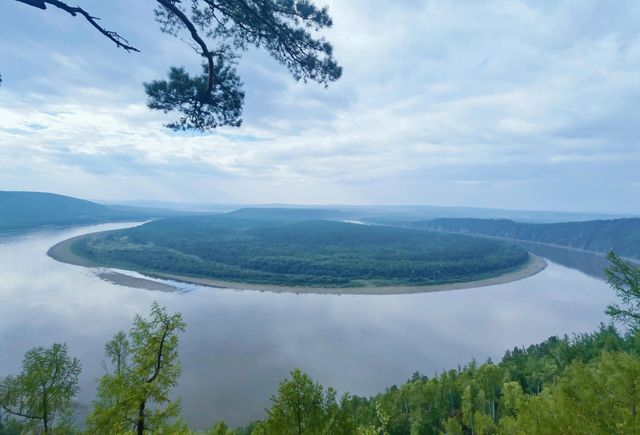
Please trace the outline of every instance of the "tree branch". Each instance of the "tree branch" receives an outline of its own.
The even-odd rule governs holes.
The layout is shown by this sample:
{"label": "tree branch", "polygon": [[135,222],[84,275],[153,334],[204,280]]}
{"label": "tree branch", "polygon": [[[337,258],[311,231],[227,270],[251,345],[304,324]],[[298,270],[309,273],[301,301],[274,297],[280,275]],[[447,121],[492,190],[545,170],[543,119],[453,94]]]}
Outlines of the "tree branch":
{"label": "tree branch", "polygon": [[163,348],[167,335],[170,325],[168,320],[165,325],[157,354],[157,358],[154,373],[146,382],[149,383],[153,382],[159,374],[161,366]]}
{"label": "tree branch", "polygon": [[18,1],[29,5],[40,9],[44,10],[46,9],[46,5],[44,1],[45,0],[16,0]]}
{"label": "tree branch", "polygon": [[41,416],[35,416],[28,414],[23,413],[19,411],[14,411],[10,409],[4,405],[0,406],[7,412],[13,415],[29,419],[41,420],[45,419]]}
{"label": "tree branch", "polygon": [[115,32],[107,30],[97,23],[98,18],[91,15],[86,11],[78,6],[74,7],[70,6],[63,2],[58,0],[15,0],[40,9],[46,9],[47,5],[48,4],[63,10],[73,16],[82,15],[93,27],[110,40],[115,43],[117,47],[122,48],[128,52],[132,51],[139,52],[138,49],[130,45],[126,39]]}
{"label": "tree branch", "polygon": [[170,0],[155,0],[161,5],[167,9],[177,17],[185,26],[189,31],[193,40],[200,46],[202,51],[200,54],[207,59],[208,65],[208,83],[206,93],[210,95],[213,90],[214,84],[214,62],[213,55],[204,41],[197,32],[197,30],[189,18]]}

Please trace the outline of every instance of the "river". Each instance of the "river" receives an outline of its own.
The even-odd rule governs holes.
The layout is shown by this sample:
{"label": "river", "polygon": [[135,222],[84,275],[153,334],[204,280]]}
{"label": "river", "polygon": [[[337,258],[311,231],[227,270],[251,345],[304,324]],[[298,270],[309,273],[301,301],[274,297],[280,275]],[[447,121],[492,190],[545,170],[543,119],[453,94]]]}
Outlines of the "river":
{"label": "river", "polygon": [[556,248],[530,246],[530,250],[549,261],[546,270],[523,280],[493,286],[444,292],[400,295],[331,295],[276,293],[245,290],[221,289],[174,283],[181,291],[171,292],[150,291],[113,284],[100,278],[95,270],[57,262],[46,255],[47,250],[59,241],[85,233],[126,227],[132,224],[108,224],[65,229],[35,231],[24,235],[0,236],[0,376],[18,372],[24,353],[32,347],[66,341],[71,354],[79,358],[83,366],[78,402],[88,406],[95,395],[95,381],[103,372],[103,345],[116,331],[129,328],[135,313],[147,314],[154,299],[173,312],[180,311],[189,327],[181,337],[180,350],[183,372],[174,393],[182,398],[183,414],[193,428],[204,428],[221,419],[234,427],[262,417],[279,382],[298,366],[322,384],[365,397],[407,380],[415,370],[427,375],[475,360],[499,359],[507,349],[539,342],[553,335],[593,331],[599,323],[608,321],[602,310],[616,298],[598,273],[607,262],[600,256]]}

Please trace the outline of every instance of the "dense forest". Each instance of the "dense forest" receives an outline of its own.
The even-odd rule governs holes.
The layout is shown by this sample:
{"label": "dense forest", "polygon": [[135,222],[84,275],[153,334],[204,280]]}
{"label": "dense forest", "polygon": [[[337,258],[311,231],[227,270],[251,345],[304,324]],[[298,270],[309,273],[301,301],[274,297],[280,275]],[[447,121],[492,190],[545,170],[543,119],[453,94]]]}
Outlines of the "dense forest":
{"label": "dense forest", "polygon": [[[601,325],[595,333],[551,338],[542,343],[508,351],[499,363],[470,361],[467,365],[429,376],[416,373],[402,386],[392,386],[382,393],[370,398],[345,395],[336,401],[333,389],[324,390],[307,377],[296,372],[283,382],[264,421],[256,422],[246,428],[225,432],[231,434],[297,434],[295,417],[296,401],[287,393],[294,385],[297,391],[316,391],[316,400],[311,399],[303,404],[314,410],[302,418],[307,433],[412,435],[417,434],[479,435],[500,434],[579,434],[602,435],[640,433],[640,418],[636,415],[640,400],[640,335],[633,333],[622,335],[612,326]],[[308,393],[295,398],[313,396]]]}
{"label": "dense forest", "polygon": [[[392,285],[424,285],[468,281],[497,275],[518,268],[528,261],[530,255],[523,249],[504,242],[464,236],[389,227],[361,225],[334,221],[298,221],[289,213],[284,213],[284,220],[272,219],[265,220],[245,219],[246,213],[231,213],[218,216],[189,217],[154,221],[135,228],[78,238],[71,246],[73,252],[100,265],[138,270],[144,272],[158,272],[252,283],[329,287],[346,287]],[[258,215],[274,215],[267,210],[261,210]]]}
{"label": "dense forest", "polygon": [[522,223],[504,219],[443,219],[410,223],[411,228],[419,228],[446,232],[482,235],[557,245],[586,250],[600,253],[615,252],[620,255],[629,258],[640,259],[640,218],[633,218],[545,224]]}
{"label": "dense forest", "polygon": [[[231,429],[221,422],[213,423],[208,431],[191,430],[174,415],[165,422],[167,429],[156,428],[152,433],[231,435],[344,434],[362,435],[467,434],[487,435],[492,434],[576,434],[603,435],[640,433],[640,417],[636,414],[640,403],[640,334],[632,332],[622,334],[610,325],[601,325],[595,333],[550,338],[542,343],[508,351],[499,363],[471,361],[463,367],[447,370],[431,376],[415,373],[405,384],[390,387],[383,393],[367,398],[346,394],[338,395],[333,388],[325,388],[298,370],[294,370],[289,378],[284,380],[272,398],[264,420],[255,422],[243,428]],[[6,413],[0,420],[0,435],[20,435],[27,424],[13,419]],[[56,433],[84,433],[79,429],[67,426]],[[110,426],[106,419],[99,424]],[[110,433],[105,430],[88,433]],[[298,433],[298,424],[305,429]]]}
{"label": "dense forest", "polygon": [[[168,395],[181,373],[178,357],[178,339],[186,327],[179,313],[171,314],[154,302],[149,319],[137,315],[130,331],[118,333],[105,345],[106,373],[98,382],[98,393],[86,422],[86,431],[93,434],[136,433],[235,435],[341,434],[346,435],[398,435],[437,434],[460,435],[579,434],[600,435],[640,433],[640,269],[610,253],[611,265],[607,271],[608,280],[622,304],[607,307],[606,313],[626,325],[623,333],[611,324],[602,324],[592,333],[550,338],[542,343],[507,351],[499,363],[470,361],[467,365],[426,376],[416,372],[405,384],[390,387],[384,392],[369,398],[337,393],[334,388],[325,388],[297,368],[281,383],[262,419],[239,429],[230,429],[222,422],[215,423],[206,431],[191,431],[180,416],[180,403]],[[49,348],[34,348],[25,355],[22,372],[0,382],[0,434],[44,433],[79,434],[84,431],[70,418],[81,363],[68,354],[65,344],[55,344]]]}

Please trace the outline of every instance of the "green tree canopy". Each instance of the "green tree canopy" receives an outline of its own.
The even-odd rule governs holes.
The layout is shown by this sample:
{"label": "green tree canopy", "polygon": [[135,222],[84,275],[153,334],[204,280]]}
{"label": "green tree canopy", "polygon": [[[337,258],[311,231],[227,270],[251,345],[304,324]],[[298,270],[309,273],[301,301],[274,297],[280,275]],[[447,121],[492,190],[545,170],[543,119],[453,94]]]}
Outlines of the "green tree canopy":
{"label": "green tree canopy", "polygon": [[612,252],[606,256],[612,264],[605,270],[608,282],[615,291],[621,302],[607,306],[606,313],[615,320],[623,322],[635,329],[640,328],[640,268],[623,259]]}
{"label": "green tree canopy", "polygon": [[102,434],[135,432],[142,435],[146,430],[166,430],[172,423],[181,424],[178,416],[180,409],[180,401],[171,401],[168,395],[170,388],[176,385],[181,368],[178,358],[178,333],[184,331],[186,326],[180,314],[168,314],[166,309],[153,302],[149,319],[136,315],[133,326],[127,334],[119,332],[105,345],[105,354],[110,359],[112,371],[104,375],[99,381],[97,395],[92,412],[88,418],[88,427],[91,433]]}
{"label": "green tree canopy", "polygon": [[322,386],[315,382],[298,368],[291,372],[291,378],[281,382],[278,391],[278,395],[271,398],[272,405],[268,412],[268,416],[263,425],[253,432],[277,435],[315,435],[328,434],[337,435],[354,433],[354,424],[350,417],[348,406],[349,402],[349,396],[345,394],[338,401],[336,391],[330,387],[325,391]]}
{"label": "green tree canopy", "polygon": [[22,365],[22,370],[19,375],[6,377],[0,385],[0,405],[5,412],[27,420],[28,424],[33,427],[35,432],[49,433],[56,424],[65,424],[65,419],[70,415],[73,398],[78,390],[78,377],[81,371],[81,366],[79,360],[69,356],[66,344],[57,343],[48,348],[37,347],[30,350],[25,354]]}
{"label": "green tree canopy", "polygon": [[[181,114],[178,120],[167,124],[170,129],[204,131],[225,125],[240,126],[244,94],[236,66],[240,54],[252,46],[265,49],[275,59],[287,68],[296,80],[311,80],[326,85],[341,76],[342,70],[333,57],[333,46],[317,33],[333,24],[326,7],[319,8],[309,0],[156,0],[155,16],[163,32],[177,37],[185,31],[193,42],[193,48],[203,60],[203,72],[191,76],[184,67],[170,67],[168,79],[158,80],[143,84],[148,96],[148,108],[169,112],[175,111]],[[53,6],[74,16],[81,16],[103,35],[119,47],[131,52],[140,51],[118,33],[104,28],[98,19],[79,6],[72,7],[60,0],[15,0],[40,9]]]}

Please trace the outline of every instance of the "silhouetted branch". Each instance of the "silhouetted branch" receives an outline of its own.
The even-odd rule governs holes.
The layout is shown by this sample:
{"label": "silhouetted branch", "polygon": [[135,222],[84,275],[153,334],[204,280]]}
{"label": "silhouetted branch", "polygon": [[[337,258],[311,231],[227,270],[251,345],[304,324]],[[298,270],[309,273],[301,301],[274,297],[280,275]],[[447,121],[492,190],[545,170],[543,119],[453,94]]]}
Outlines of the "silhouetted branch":
{"label": "silhouetted branch", "polygon": [[15,0],[40,9],[46,9],[47,5],[48,4],[63,10],[73,16],[81,15],[96,29],[110,40],[115,43],[117,47],[122,48],[127,51],[132,51],[139,52],[139,50],[129,44],[127,40],[116,32],[107,30],[97,23],[98,17],[93,16],[83,9],[78,6],[72,7],[61,1],[57,0]]}
{"label": "silhouetted branch", "polygon": [[9,408],[3,405],[1,406],[7,413],[24,418],[31,419],[37,419],[41,420],[44,418],[40,416],[36,416],[20,411],[16,411]]}
{"label": "silhouetted branch", "polygon": [[[166,112],[177,111],[183,115],[176,121],[166,125],[172,129],[205,131],[221,126],[240,126],[244,94],[236,66],[239,53],[253,46],[266,49],[273,58],[285,66],[296,80],[313,80],[325,86],[341,77],[342,69],[333,57],[333,47],[322,36],[312,33],[333,26],[327,7],[318,8],[309,0],[155,0],[157,6],[154,11],[162,31],[177,37],[182,29],[187,29],[193,42],[187,44],[206,60],[201,74],[191,75],[182,67],[171,66],[167,80],[155,80],[143,83],[148,96],[147,107]],[[139,51],[118,33],[105,29],[98,23],[99,19],[78,6],[72,7],[60,0],[15,0],[42,10],[51,5],[74,16],[82,16],[96,29],[119,47],[129,51]],[[212,49],[208,44],[215,44]]]}
{"label": "silhouetted branch", "polygon": [[201,50],[200,54],[207,59],[208,67],[208,83],[206,91],[206,94],[211,94],[214,86],[214,62],[213,55],[204,41],[197,32],[197,30],[189,18],[170,0],[155,0],[160,4],[176,16],[185,26],[189,31],[193,40],[200,46]]}

